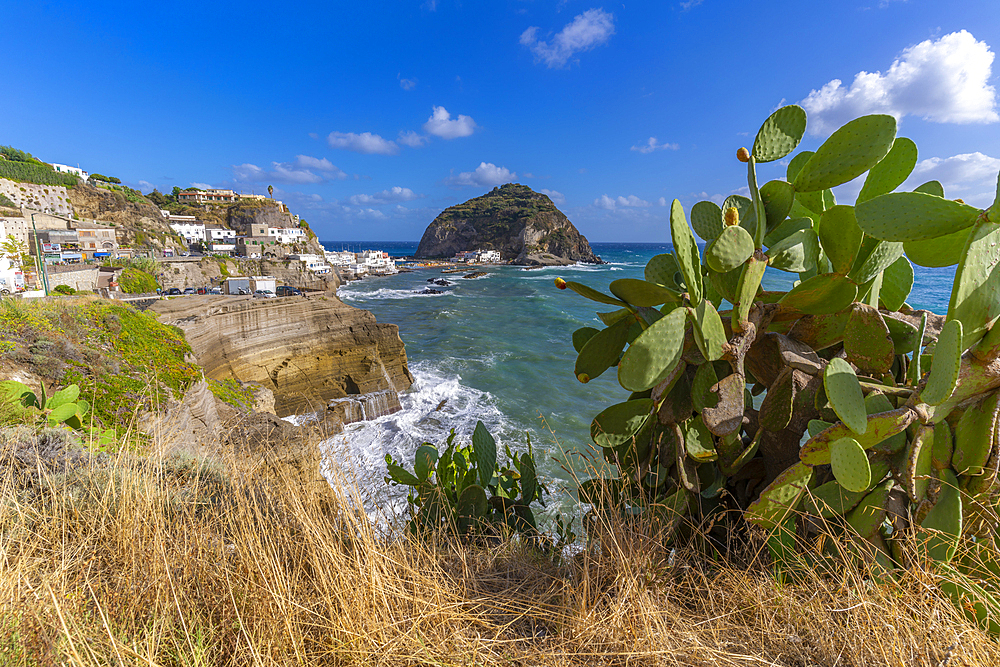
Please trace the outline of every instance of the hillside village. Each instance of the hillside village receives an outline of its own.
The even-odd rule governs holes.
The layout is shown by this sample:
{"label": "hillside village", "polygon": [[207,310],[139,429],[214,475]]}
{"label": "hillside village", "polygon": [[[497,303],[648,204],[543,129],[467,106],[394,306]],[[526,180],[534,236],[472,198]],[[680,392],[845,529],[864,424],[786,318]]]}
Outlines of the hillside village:
{"label": "hillside village", "polygon": [[[230,189],[175,188],[168,196],[154,190],[146,195],[121,184],[121,180],[60,163],[46,163],[16,149],[0,145],[0,292],[46,293],[61,285],[65,291],[114,291],[122,287],[107,265],[127,266],[142,260],[156,262],[155,278],[162,289],[218,286],[234,273],[264,272],[281,274],[277,281],[314,289],[333,289],[343,279],[397,272],[395,263],[386,252],[371,250],[360,252],[327,252],[304,220],[291,212],[283,202],[261,194],[236,192]],[[191,264],[208,268],[198,273]]]}

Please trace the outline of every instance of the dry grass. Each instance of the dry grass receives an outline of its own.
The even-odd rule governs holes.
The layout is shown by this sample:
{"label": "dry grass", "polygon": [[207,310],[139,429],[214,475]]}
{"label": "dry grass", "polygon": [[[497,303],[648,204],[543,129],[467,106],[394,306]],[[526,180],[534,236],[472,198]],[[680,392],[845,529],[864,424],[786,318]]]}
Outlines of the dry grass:
{"label": "dry grass", "polygon": [[248,468],[220,471],[176,462],[140,464],[123,453],[99,470],[46,478],[42,492],[30,498],[15,490],[11,479],[0,481],[0,655],[1,665],[244,665],[1000,665],[1000,649],[941,595],[926,576],[914,571],[891,585],[878,585],[857,573],[833,579],[812,575],[795,584],[777,584],[762,559],[741,559],[742,566],[721,565],[683,551],[672,554],[650,539],[610,526],[601,545],[558,563],[511,541],[491,546],[461,546],[447,539],[427,545],[377,536],[364,516],[352,511],[347,489],[335,489],[332,497],[309,495],[285,480],[266,480]]}

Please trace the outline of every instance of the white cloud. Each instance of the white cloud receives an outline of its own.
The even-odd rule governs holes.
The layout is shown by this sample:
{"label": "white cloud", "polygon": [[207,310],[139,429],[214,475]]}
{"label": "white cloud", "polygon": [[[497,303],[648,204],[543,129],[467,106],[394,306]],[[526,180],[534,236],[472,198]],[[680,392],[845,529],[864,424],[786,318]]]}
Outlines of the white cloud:
{"label": "white cloud", "polygon": [[272,162],[272,170],[267,170],[253,164],[248,163],[232,166],[234,178],[237,182],[270,182],[303,184],[346,179],[347,174],[332,164],[329,160],[299,154],[294,162]]}
{"label": "white cloud", "polygon": [[212,187],[212,186],[206,183],[197,183],[193,182],[189,184],[192,187],[198,188],[204,190],[213,188]]}
{"label": "white cloud", "polygon": [[356,213],[357,217],[363,219],[381,220],[387,217],[383,212],[376,209],[367,208],[365,209],[359,209]]}
{"label": "white cloud", "polygon": [[530,27],[524,31],[520,37],[519,43],[529,48],[534,55],[536,62],[544,62],[550,68],[560,68],[565,66],[575,54],[587,51],[607,42],[614,33],[614,16],[602,9],[592,8],[577,16],[552,38],[551,44],[537,38],[538,27]]}
{"label": "white cloud", "polygon": [[384,204],[397,202],[410,201],[423,197],[415,193],[409,188],[395,186],[390,189],[379,192],[371,195],[365,194],[354,195],[349,198],[350,203],[360,206]]}
{"label": "white cloud", "polygon": [[427,0],[423,3],[422,7],[430,11],[436,11],[437,5],[438,0]]}
{"label": "white cloud", "polygon": [[477,126],[471,117],[459,114],[456,119],[452,120],[450,114],[444,107],[434,106],[431,116],[423,127],[428,133],[445,139],[452,139],[472,135]]}
{"label": "white cloud", "polygon": [[492,163],[481,162],[474,172],[463,172],[445,179],[445,184],[455,187],[476,186],[496,186],[510,182],[516,177],[516,173],[510,171],[505,167],[498,167]]}
{"label": "white cloud", "polygon": [[809,129],[812,134],[825,135],[857,116],[873,113],[887,113],[899,118],[910,114],[936,123],[991,123],[1000,120],[997,110],[995,87],[988,84],[995,55],[987,44],[976,40],[969,32],[963,30],[907,47],[885,73],[859,71],[850,87],[844,87],[840,79],[833,79],[818,90],[814,90],[800,103],[809,114]]}
{"label": "white cloud", "polygon": [[680,2],[680,6],[683,11],[689,10],[702,4],[703,0],[688,0]]}
{"label": "white cloud", "polygon": [[632,146],[630,150],[646,154],[651,153],[657,150],[677,150],[681,147],[676,143],[660,143],[656,137],[650,137],[646,143]]}
{"label": "white cloud", "polygon": [[359,134],[353,133],[331,132],[326,140],[331,148],[347,150],[361,153],[372,154],[392,155],[398,152],[398,147],[396,143],[371,132],[364,132]]}
{"label": "white cloud", "polygon": [[601,197],[595,200],[593,206],[612,211],[619,207],[632,208],[642,208],[651,206],[650,202],[644,200],[634,195],[629,195],[628,197],[620,196],[613,198],[603,194]]}
{"label": "white cloud", "polygon": [[417,148],[425,145],[428,141],[427,137],[411,130],[412,131],[400,131],[397,140],[401,144],[408,146],[412,148]]}
{"label": "white cloud", "polygon": [[138,183],[140,190],[147,191],[151,191],[155,188],[154,184],[144,180],[140,180]]}
{"label": "white cloud", "polygon": [[557,191],[553,190],[545,189],[541,189],[540,192],[546,195],[556,204],[560,205],[565,204],[566,200],[565,196],[561,193]]}
{"label": "white cloud", "polygon": [[398,75],[399,84],[402,89],[408,91],[412,90],[416,87],[418,82],[417,79],[402,78],[401,75]]}
{"label": "white cloud", "polygon": [[663,207],[667,206],[667,201],[664,196],[663,198],[662,195],[658,200],[658,202],[657,202],[659,206]]}
{"label": "white cloud", "polygon": [[929,158],[918,162],[910,176],[900,189],[912,189],[930,180],[937,180],[941,182],[948,198],[961,198],[971,205],[983,208],[990,206],[996,195],[998,172],[1000,172],[1000,158],[995,158],[976,152],[967,154],[961,154],[946,158]]}

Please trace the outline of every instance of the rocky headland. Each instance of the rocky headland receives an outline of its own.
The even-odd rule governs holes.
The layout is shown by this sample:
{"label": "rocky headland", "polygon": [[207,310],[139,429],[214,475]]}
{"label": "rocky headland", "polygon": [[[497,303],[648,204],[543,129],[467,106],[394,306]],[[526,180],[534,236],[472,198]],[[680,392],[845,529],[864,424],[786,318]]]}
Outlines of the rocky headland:
{"label": "rocky headland", "polygon": [[426,229],[415,254],[417,258],[451,258],[456,252],[478,250],[498,250],[501,254],[503,261],[525,266],[540,265],[566,265],[578,262],[600,263],[600,258],[594,254],[587,240],[547,196],[524,185],[509,183],[459,205],[453,206],[442,212]]}
{"label": "rocky headland", "polygon": [[344,423],[395,412],[400,408],[398,394],[413,383],[397,325],[378,323],[372,313],[346,305],[330,293],[307,298],[293,297],[271,300],[223,296],[202,296],[159,301],[152,308],[160,322],[181,328],[207,378],[221,380],[230,378],[267,387],[273,392],[275,413],[280,416],[326,409],[337,414],[329,415]]}

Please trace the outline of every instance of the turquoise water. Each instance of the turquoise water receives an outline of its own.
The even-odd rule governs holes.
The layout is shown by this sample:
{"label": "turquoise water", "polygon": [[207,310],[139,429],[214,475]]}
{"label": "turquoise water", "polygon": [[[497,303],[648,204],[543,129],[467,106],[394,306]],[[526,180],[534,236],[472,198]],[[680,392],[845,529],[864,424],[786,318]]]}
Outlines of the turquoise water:
{"label": "turquoise water", "polygon": [[[525,449],[525,432],[530,433],[542,474],[558,489],[570,477],[560,464],[579,469],[582,462],[564,452],[586,452],[589,447],[589,426],[592,418],[608,405],[627,399],[628,393],[618,385],[613,369],[584,386],[573,377],[575,354],[571,342],[572,331],[583,326],[604,327],[596,317],[597,310],[613,310],[554,287],[553,280],[558,275],[605,291],[612,280],[629,277],[642,278],[645,264],[654,255],[672,250],[669,244],[592,244],[593,250],[609,264],[556,267],[527,271],[517,267],[488,268],[488,276],[471,280],[429,269],[393,276],[369,278],[340,287],[339,296],[347,303],[373,312],[379,321],[398,324],[416,383],[402,398],[403,412],[370,422],[352,425],[328,447],[346,467],[363,478],[362,487],[379,487],[386,452],[409,462],[417,446],[423,441],[442,442],[452,427],[460,434],[470,435],[478,418],[501,440],[516,450]],[[946,311],[954,269],[924,269],[917,267],[916,285],[907,302],[942,314]],[[417,243],[350,243],[354,246],[380,248],[395,256],[411,255]],[[795,275],[769,271],[766,289],[788,289]],[[453,282],[438,295],[420,295],[430,277]],[[381,496],[378,502],[398,504],[399,499]],[[340,242],[324,244],[331,249],[340,249]]]}

